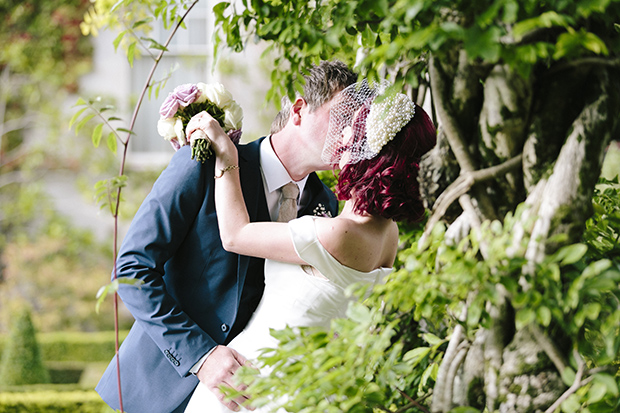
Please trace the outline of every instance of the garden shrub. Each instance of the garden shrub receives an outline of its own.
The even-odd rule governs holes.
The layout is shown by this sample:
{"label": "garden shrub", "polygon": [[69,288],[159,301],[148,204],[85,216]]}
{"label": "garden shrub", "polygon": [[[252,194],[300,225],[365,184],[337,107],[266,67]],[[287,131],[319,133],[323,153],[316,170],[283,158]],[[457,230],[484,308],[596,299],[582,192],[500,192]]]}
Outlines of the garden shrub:
{"label": "garden shrub", "polygon": [[58,384],[64,384],[79,383],[82,375],[88,363],[76,362],[46,362],[45,364],[50,375],[51,383]]}
{"label": "garden shrub", "polygon": [[[39,333],[37,336],[42,358],[45,362],[54,361],[89,362],[109,362],[114,355],[114,331],[91,332],[90,333],[80,332],[69,332]],[[0,337],[0,354],[9,339]],[[120,341],[127,335],[128,331],[120,331]]]}
{"label": "garden shrub", "polygon": [[[101,361],[109,362],[114,355],[114,331],[105,331],[103,332],[88,333],[78,332],[63,332],[43,334],[39,336],[43,359],[46,361],[71,361],[88,362]],[[121,340],[126,336],[127,332],[120,332],[120,338]]]}
{"label": "garden shrub", "polygon": [[43,364],[40,351],[31,317],[29,308],[24,307],[13,320],[10,335],[3,352],[2,361],[0,365],[0,385],[17,385],[24,384],[47,383],[51,380],[48,372]]}
{"label": "garden shrub", "polygon": [[84,413],[101,413],[105,409],[105,404],[99,396],[94,390],[58,392],[50,390],[43,391],[23,392],[9,393],[11,392],[0,393],[0,413],[73,413],[77,412]]}

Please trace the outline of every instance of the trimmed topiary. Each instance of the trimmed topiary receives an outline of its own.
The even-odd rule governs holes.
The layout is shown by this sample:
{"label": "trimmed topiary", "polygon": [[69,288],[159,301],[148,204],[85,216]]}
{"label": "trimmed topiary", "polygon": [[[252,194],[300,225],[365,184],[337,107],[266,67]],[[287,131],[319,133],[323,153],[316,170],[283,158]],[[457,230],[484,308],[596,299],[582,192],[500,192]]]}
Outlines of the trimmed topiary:
{"label": "trimmed topiary", "polygon": [[10,336],[3,351],[0,367],[0,385],[16,385],[46,383],[50,383],[50,376],[42,361],[41,355],[29,309],[24,307],[12,321]]}

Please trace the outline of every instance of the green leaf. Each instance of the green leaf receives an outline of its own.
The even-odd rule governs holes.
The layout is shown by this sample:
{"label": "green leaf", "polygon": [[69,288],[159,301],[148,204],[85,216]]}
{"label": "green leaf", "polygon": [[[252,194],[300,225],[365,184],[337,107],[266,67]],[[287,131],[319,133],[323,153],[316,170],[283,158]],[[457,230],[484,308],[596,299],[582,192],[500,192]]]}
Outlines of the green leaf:
{"label": "green leaf", "polygon": [[370,310],[365,306],[361,304],[356,303],[356,304],[350,306],[347,312],[347,316],[352,320],[361,323],[367,324],[372,321],[372,316]]}
{"label": "green leaf", "polygon": [[96,116],[93,114],[88,114],[90,115],[86,115],[79,123],[77,123],[75,130],[76,135],[77,135],[87,122],[94,118]]}
{"label": "green leaf", "polygon": [[117,128],[117,131],[122,132],[123,132],[127,133],[131,135],[135,135],[135,132],[131,131],[131,130],[124,128],[120,127],[122,128]]}
{"label": "green leaf", "polygon": [[115,154],[116,154],[117,150],[117,144],[116,135],[112,132],[108,135],[107,140],[107,145],[110,150]]}
{"label": "green leaf", "polygon": [[469,406],[462,406],[458,407],[452,409],[447,413],[480,413],[480,410],[474,408]]}
{"label": "green leaf", "polygon": [[499,58],[501,50],[499,39],[501,35],[501,30],[497,27],[492,27],[483,30],[477,26],[474,26],[466,31],[464,46],[468,56],[472,59],[481,58],[486,61],[493,62],[497,61]]}
{"label": "green leaf", "polygon": [[617,397],[619,393],[617,381],[613,376],[606,373],[597,373],[594,377],[594,381],[604,384],[606,386],[607,392],[611,393],[615,397]]}
{"label": "green leaf", "polygon": [[550,28],[556,26],[565,27],[569,27],[573,19],[565,15],[561,15],[554,11],[551,11],[540,14],[539,16],[524,20],[515,24],[513,29],[513,33],[516,39],[520,41],[522,37],[534,30],[541,28]]}
{"label": "green leaf", "polygon": [[584,306],[583,310],[585,315],[588,319],[593,320],[597,319],[600,313],[601,307],[602,306],[598,303],[589,303]]}
{"label": "green leaf", "polygon": [[518,309],[515,320],[516,318],[517,328],[521,328],[529,324],[534,321],[535,317],[535,315],[534,311],[530,308],[523,308],[519,310]]}
{"label": "green leaf", "polygon": [[542,306],[537,309],[536,313],[538,322],[543,326],[547,327],[550,323],[551,319],[551,312],[548,307],[546,307]]}
{"label": "green leaf", "polygon": [[97,125],[96,125],[93,131],[91,140],[92,138],[93,145],[97,148],[99,145],[101,140],[102,134],[103,124],[101,123]]}
{"label": "green leaf", "polygon": [[[76,112],[71,119],[69,123],[69,129],[70,129],[84,111],[88,109],[88,107],[84,107]],[[77,132],[76,133],[77,135]]]}
{"label": "green leaf", "polygon": [[561,408],[562,412],[567,413],[574,413],[580,410],[581,406],[581,404],[579,400],[579,397],[575,394],[571,394],[563,403],[562,401]]}
{"label": "green leaf", "polygon": [[131,278],[124,277],[120,277],[101,287],[100,287],[96,295],[97,300],[96,307],[96,312],[99,313],[100,306],[106,298],[108,294],[112,294],[117,292],[121,284],[125,284],[137,286],[136,287],[141,289],[141,285],[145,283],[143,280]]}
{"label": "green leaf", "polygon": [[553,260],[553,261],[557,262],[559,261],[561,265],[568,265],[573,264],[578,261],[584,256],[587,251],[588,247],[584,244],[578,243],[580,244],[574,244],[563,247],[557,252]]}
{"label": "green leaf", "polygon": [[133,64],[136,50],[137,42],[133,42],[128,46],[127,53],[127,58],[131,68],[133,68]]}
{"label": "green leaf", "polygon": [[436,363],[432,363],[425,369],[422,375],[421,380],[421,384],[422,386],[426,386],[429,378],[436,378],[437,373],[438,369],[438,364]]}
{"label": "green leaf", "polygon": [[153,19],[149,17],[149,18],[144,19],[133,23],[132,25],[132,29],[134,29],[138,28],[143,25],[150,23]]}
{"label": "green leaf", "polygon": [[432,346],[433,346],[443,343],[441,342],[445,341],[435,335],[430,333],[427,333],[422,335],[422,338],[428,343]]}
{"label": "green leaf", "polygon": [[599,37],[592,33],[581,30],[577,32],[574,31],[561,34],[558,38],[556,45],[556,51],[554,54],[553,58],[557,60],[566,57],[580,56],[585,49],[598,55],[608,55],[609,53],[606,45]]}
{"label": "green leaf", "polygon": [[576,377],[576,373],[575,372],[571,367],[567,366],[562,372],[561,376],[563,381],[567,386],[571,386],[574,382]]}
{"label": "green leaf", "polygon": [[603,382],[595,381],[592,385],[588,391],[588,398],[587,400],[589,404],[595,403],[599,401],[604,397],[608,390],[607,386]]}
{"label": "green leaf", "polygon": [[416,366],[422,359],[428,355],[431,350],[431,347],[420,347],[411,350],[406,353],[403,357],[403,361],[411,362],[413,366]]}
{"label": "green leaf", "polygon": [[595,277],[599,275],[604,271],[608,269],[612,266],[612,262],[608,259],[603,259],[598,261],[593,262],[586,267],[582,272],[582,276],[587,279]]}
{"label": "green leaf", "polygon": [[375,0],[371,2],[371,3],[373,11],[379,16],[377,17],[382,17],[387,15],[389,10],[388,0]]}
{"label": "green leaf", "polygon": [[141,37],[141,39],[149,43],[149,46],[147,47],[158,50],[168,51],[168,49],[163,45],[158,42],[154,39],[145,37]]}
{"label": "green leaf", "polygon": [[119,33],[119,34],[115,39],[113,42],[115,53],[117,50],[119,45],[127,32],[128,31],[123,31]]}

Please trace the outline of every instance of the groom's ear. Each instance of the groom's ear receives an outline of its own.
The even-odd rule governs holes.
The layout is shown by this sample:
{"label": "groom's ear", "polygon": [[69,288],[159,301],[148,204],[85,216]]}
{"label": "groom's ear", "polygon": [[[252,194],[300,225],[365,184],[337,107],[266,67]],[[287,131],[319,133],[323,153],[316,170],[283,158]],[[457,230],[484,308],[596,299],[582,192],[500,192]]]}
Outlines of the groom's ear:
{"label": "groom's ear", "polygon": [[303,107],[307,105],[305,99],[301,97],[297,97],[292,105],[291,110],[290,116],[292,121],[295,126],[299,126],[301,122],[301,116],[302,118],[301,112]]}

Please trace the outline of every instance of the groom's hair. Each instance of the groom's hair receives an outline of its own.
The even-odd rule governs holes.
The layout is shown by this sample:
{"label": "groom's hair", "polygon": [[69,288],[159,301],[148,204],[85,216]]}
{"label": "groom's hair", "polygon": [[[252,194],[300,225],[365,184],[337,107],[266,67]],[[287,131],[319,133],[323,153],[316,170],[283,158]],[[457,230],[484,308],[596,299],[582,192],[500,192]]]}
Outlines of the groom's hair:
{"label": "groom's hair", "polygon": [[[308,73],[304,78],[305,82],[304,87],[304,98],[308,104],[311,112],[317,109],[333,98],[336,93],[357,81],[358,77],[355,73],[351,71],[347,65],[342,62],[337,60],[331,61],[321,61],[319,65],[313,65]],[[282,108],[273,121],[271,127],[271,133],[275,133],[280,131],[285,126],[288,121],[292,104],[289,98],[286,96],[282,98],[281,105]]]}

